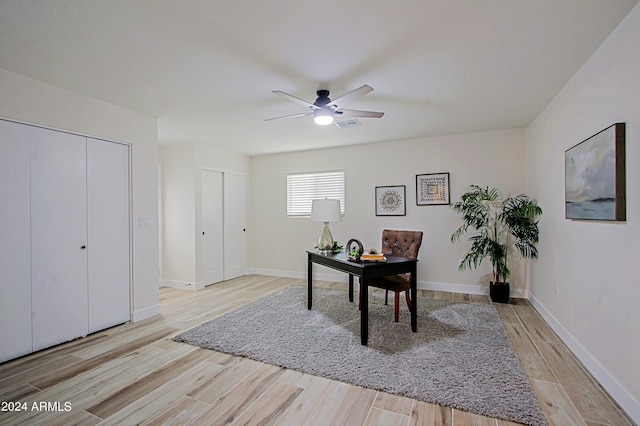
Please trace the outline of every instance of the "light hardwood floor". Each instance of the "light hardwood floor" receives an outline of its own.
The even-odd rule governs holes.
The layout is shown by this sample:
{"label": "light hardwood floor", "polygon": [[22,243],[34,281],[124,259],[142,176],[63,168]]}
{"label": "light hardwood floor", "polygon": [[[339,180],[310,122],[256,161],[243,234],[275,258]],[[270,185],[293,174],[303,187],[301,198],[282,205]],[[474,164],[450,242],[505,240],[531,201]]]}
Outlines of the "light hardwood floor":
{"label": "light hardwood floor", "polygon": [[[274,291],[290,285],[306,285],[303,280],[252,275],[214,285],[197,292],[165,288],[161,289],[162,315],[138,323],[119,326],[99,333],[0,365],[0,400],[7,409],[9,403],[20,402],[24,412],[0,412],[0,424],[86,425],[183,424],[208,425],[226,424],[247,425],[481,425],[505,426],[512,423],[358,387],[171,341],[174,335]],[[508,305],[495,304],[550,425],[628,425],[633,424],[616,406],[531,306],[526,301],[518,300]],[[486,303],[491,303],[487,297],[420,290],[420,296]],[[346,288],[346,283],[317,282],[318,286]]]}

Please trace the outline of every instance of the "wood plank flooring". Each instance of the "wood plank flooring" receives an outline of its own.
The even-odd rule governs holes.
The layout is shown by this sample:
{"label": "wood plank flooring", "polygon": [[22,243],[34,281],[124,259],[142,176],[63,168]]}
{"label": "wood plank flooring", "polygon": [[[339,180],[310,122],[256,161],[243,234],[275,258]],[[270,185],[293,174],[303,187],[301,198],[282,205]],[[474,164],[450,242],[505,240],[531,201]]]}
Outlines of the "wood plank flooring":
{"label": "wood plank flooring", "polygon": [[[3,408],[15,411],[0,411],[0,425],[155,425],[164,424],[223,425],[479,425],[506,426],[512,423],[313,376],[172,341],[174,335],[286,286],[307,284],[302,280],[252,275],[214,285],[197,292],[167,288],[161,288],[162,315],[133,324],[126,324],[15,360],[0,364],[0,400]],[[550,425],[629,425],[633,424],[593,379],[526,300],[516,300],[507,305],[495,304]],[[420,290],[420,296],[467,302],[491,303],[487,297]],[[318,286],[346,288],[344,283],[316,282]],[[24,411],[16,411],[15,402]]]}

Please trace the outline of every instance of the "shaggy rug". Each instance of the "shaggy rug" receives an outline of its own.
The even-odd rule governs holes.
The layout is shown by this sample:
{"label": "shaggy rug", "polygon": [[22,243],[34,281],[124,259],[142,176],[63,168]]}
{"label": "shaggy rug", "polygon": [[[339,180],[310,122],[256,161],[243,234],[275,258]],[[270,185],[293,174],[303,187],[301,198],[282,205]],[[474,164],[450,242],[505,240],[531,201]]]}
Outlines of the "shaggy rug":
{"label": "shaggy rug", "polygon": [[369,313],[369,346],[360,345],[360,315],[356,304],[350,303],[345,290],[314,288],[313,310],[307,310],[307,287],[292,286],[264,297],[176,336],[174,340],[205,348],[245,357],[303,372],[488,416],[531,425],[546,425],[545,419],[526,375],[512,347],[496,310],[492,305],[429,299],[423,297],[418,299],[418,332],[411,332],[409,312],[404,304],[398,324],[393,322],[393,307],[384,305],[383,294],[376,292],[370,294]]}

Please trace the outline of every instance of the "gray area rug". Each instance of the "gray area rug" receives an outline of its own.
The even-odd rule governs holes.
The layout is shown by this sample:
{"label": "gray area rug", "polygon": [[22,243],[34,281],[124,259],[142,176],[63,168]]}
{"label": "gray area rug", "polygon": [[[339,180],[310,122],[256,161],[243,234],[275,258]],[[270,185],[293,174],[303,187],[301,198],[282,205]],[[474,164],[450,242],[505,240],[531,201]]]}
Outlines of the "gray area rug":
{"label": "gray area rug", "polygon": [[357,304],[349,303],[347,291],[314,287],[313,309],[309,311],[306,306],[306,287],[292,286],[264,297],[176,336],[174,340],[201,347],[236,355],[311,374],[488,416],[531,425],[546,425],[545,419],[526,375],[513,349],[495,308],[491,305],[418,298],[418,332],[411,332],[409,312],[404,302],[399,323],[393,323],[393,305],[384,306],[383,294],[377,292],[370,294],[369,332],[369,346],[360,345],[360,317]]}

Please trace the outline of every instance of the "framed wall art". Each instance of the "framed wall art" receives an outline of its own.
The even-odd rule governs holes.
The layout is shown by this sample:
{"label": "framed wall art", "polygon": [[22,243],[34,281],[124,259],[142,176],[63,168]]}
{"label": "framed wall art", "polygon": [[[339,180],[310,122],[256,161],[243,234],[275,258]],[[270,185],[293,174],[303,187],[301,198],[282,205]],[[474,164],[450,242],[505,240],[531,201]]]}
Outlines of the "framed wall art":
{"label": "framed wall art", "polygon": [[406,196],[406,188],[403,184],[398,186],[379,186],[375,187],[376,209],[376,216],[402,216],[406,215],[406,206],[405,202]]}
{"label": "framed wall art", "polygon": [[626,221],[625,123],[616,123],[565,151],[565,215],[567,219],[613,221]]}
{"label": "framed wall art", "polygon": [[434,173],[432,174],[424,174],[416,175],[416,203],[418,206],[427,205],[450,205],[450,196],[449,173]]}

